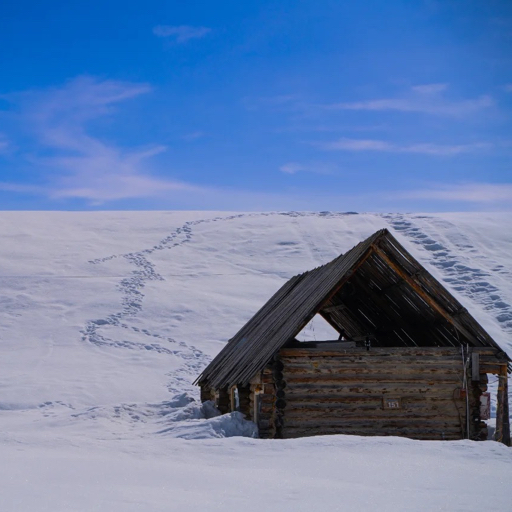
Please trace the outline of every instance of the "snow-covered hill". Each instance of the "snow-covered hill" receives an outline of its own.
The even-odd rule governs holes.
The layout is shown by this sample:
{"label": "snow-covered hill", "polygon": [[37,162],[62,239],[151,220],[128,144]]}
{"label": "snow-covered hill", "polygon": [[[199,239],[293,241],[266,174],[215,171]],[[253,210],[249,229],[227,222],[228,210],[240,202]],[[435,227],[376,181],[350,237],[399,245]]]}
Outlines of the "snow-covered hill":
{"label": "snow-covered hill", "polygon": [[[387,226],[418,259],[453,292],[505,350],[512,354],[512,214],[439,214],[433,215],[314,213],[115,212],[103,213],[63,213],[5,212],[0,214],[0,444],[0,511],[101,511],[218,510],[239,506],[247,510],[477,510],[490,505],[504,511],[511,505],[507,485],[512,485],[512,451],[496,443],[446,442],[419,442],[403,439],[336,436],[274,442],[227,435],[251,436],[254,426],[237,414],[219,417],[196,402],[198,391],[191,384],[200,371],[247,319],[291,276],[329,261],[378,229]],[[304,336],[321,337],[323,326],[319,323],[306,330]]]}

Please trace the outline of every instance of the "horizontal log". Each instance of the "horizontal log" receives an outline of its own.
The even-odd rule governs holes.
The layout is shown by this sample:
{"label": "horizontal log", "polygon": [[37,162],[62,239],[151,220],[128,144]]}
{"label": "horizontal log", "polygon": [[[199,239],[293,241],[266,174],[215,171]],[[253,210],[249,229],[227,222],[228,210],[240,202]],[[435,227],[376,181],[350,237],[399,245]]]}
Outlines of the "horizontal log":
{"label": "horizontal log", "polygon": [[382,399],[375,398],[371,400],[343,402],[331,402],[323,403],[316,401],[305,402],[303,401],[298,401],[288,398],[287,403],[287,415],[290,410],[305,411],[327,411],[343,413],[345,411],[349,412],[353,410],[369,412],[376,410],[391,410],[393,413],[400,410],[405,411],[440,410],[456,410],[461,408],[466,403],[461,401],[455,402],[449,399],[431,401],[402,399],[400,408],[394,409],[390,409],[384,408]]}
{"label": "horizontal log", "polygon": [[[286,398],[290,406],[297,407],[301,406],[322,408],[329,407],[338,407],[340,408],[358,406],[359,407],[367,406],[382,405],[382,395],[359,395],[343,397],[335,396],[329,396],[295,395],[288,394]],[[443,404],[448,403],[453,404],[453,396],[445,396],[439,397],[427,395],[411,395],[406,397],[400,397],[403,405],[415,405],[420,406],[426,404]],[[463,400],[461,399],[456,400],[458,404]]]}
{"label": "horizontal log", "polygon": [[[459,361],[462,365],[461,353],[451,353],[447,354],[437,353],[433,356],[430,354],[407,354],[402,353],[388,354],[370,350],[371,351],[362,350],[358,352],[350,351],[320,351],[314,352],[301,350],[294,354],[284,355],[280,359],[283,364],[287,362],[305,360],[340,360],[338,361],[349,360],[366,361],[375,363],[391,361],[417,362],[421,362],[425,364],[433,364],[444,361],[451,362]],[[490,358],[487,356],[481,356],[482,360],[491,364],[495,364],[498,362],[496,358]]]}
{"label": "horizontal log", "polygon": [[298,382],[352,382],[356,383],[371,382],[435,382],[461,382],[462,378],[462,373],[416,373],[389,372],[385,373],[367,372],[352,372],[322,371],[304,370],[294,371],[284,371],[284,379],[289,387]]}
{"label": "horizontal log", "polygon": [[488,374],[500,375],[503,371],[503,367],[506,367],[506,365],[497,363],[498,364],[494,364],[486,362],[480,362],[480,373],[483,374]]}
{"label": "horizontal log", "polygon": [[288,400],[285,415],[304,415],[320,413],[324,413],[342,417],[346,414],[373,415],[378,415],[382,411],[397,416],[401,413],[405,415],[414,415],[419,416],[427,414],[443,414],[445,413],[449,415],[458,414],[465,416],[465,402],[461,401],[455,402],[451,400],[446,400],[435,402],[427,402],[418,400],[412,403],[402,401],[400,408],[392,409],[384,408],[381,400],[361,402],[336,403],[330,402],[323,403],[319,402],[313,402],[307,403]]}
{"label": "horizontal log", "polygon": [[368,375],[363,374],[359,375],[355,374],[291,374],[286,373],[285,378],[288,389],[301,384],[320,384],[364,386],[366,384],[379,383],[397,387],[406,383],[418,385],[432,386],[438,384],[452,384],[455,386],[461,383],[458,375],[431,375],[427,376],[421,375],[374,374]]}
{"label": "horizontal log", "polygon": [[339,428],[384,430],[391,431],[396,429],[413,428],[418,428],[442,431],[452,430],[457,432],[461,432],[465,423],[465,417],[445,416],[439,418],[433,417],[426,417],[416,418],[417,422],[413,422],[414,418],[402,418],[401,421],[383,417],[375,418],[367,418],[355,416],[344,421],[336,417],[331,421],[324,418],[284,418],[283,423],[283,427],[304,428]]}
{"label": "horizontal log", "polygon": [[284,423],[285,427],[318,428],[326,427],[333,428],[340,428],[345,427],[353,429],[357,428],[373,430],[379,429],[383,430],[388,429],[395,429],[416,428],[442,430],[453,429],[460,429],[460,423],[458,418],[393,418],[352,418],[348,419],[332,418],[315,418],[311,419],[307,418],[292,418],[284,417]]}
{"label": "horizontal log", "polygon": [[498,348],[488,347],[475,347],[471,349],[471,350],[479,353],[482,358],[482,356],[503,357],[504,354],[502,350]]}
{"label": "horizontal log", "polygon": [[455,399],[458,403],[466,400],[460,398],[460,396],[454,388],[422,390],[417,388],[404,389],[403,387],[399,390],[383,388],[363,388],[355,390],[351,390],[343,388],[329,391],[313,389],[314,390],[302,389],[289,389],[285,399],[288,401],[308,401],[320,403],[331,403],[347,402],[352,399],[356,400],[363,399],[375,399],[382,400],[383,397],[391,398],[400,397],[402,400],[407,399],[412,399],[422,401],[426,399],[442,399],[451,400]]}
{"label": "horizontal log", "polygon": [[[377,348],[367,351],[361,348],[355,349],[335,350],[313,349],[282,349],[280,353],[283,363],[300,360],[326,359],[349,360],[378,364],[378,362],[392,361],[410,364],[435,365],[437,361],[449,362],[460,365],[462,360],[459,348],[448,349],[450,348],[421,347],[423,348],[400,348],[396,349],[382,348]],[[480,354],[481,363],[506,365],[506,357],[497,350],[490,348],[472,348]],[[489,373],[494,373],[496,368],[492,369]]]}
{"label": "horizontal log", "polygon": [[[460,356],[451,356],[434,358],[405,356],[397,357],[380,357],[376,356],[372,357],[363,355],[356,356],[352,355],[335,356],[313,355],[309,356],[287,357],[282,359],[284,366],[291,364],[302,364],[306,363],[325,364],[342,364],[355,363],[359,365],[367,365],[372,366],[384,364],[385,365],[394,364],[408,366],[435,366],[444,364],[462,367],[462,361]],[[485,363],[488,364],[495,364],[493,363]]]}
{"label": "horizontal log", "polygon": [[361,361],[353,360],[341,361],[337,359],[323,360],[312,359],[308,361],[300,360],[287,362],[284,368],[283,372],[294,370],[334,370],[347,371],[354,370],[379,372],[392,370],[397,373],[404,372],[446,372],[451,373],[458,372],[463,373],[463,367],[460,361],[448,362],[444,362],[437,364],[419,364],[405,363],[398,361],[392,361],[383,363],[373,364],[367,361]]}
{"label": "horizontal log", "polygon": [[418,362],[390,360],[385,361],[379,360],[372,361],[368,360],[329,358],[318,359],[314,358],[306,359],[298,358],[295,360],[286,361],[284,368],[341,368],[339,369],[351,368],[377,370],[388,368],[393,368],[397,371],[410,369],[411,370],[434,370],[438,369],[443,370],[463,370],[462,362],[457,360],[451,361],[441,361],[435,364],[430,361],[428,363]]}
{"label": "horizontal log", "polygon": [[[391,347],[373,347],[368,352],[364,347],[331,349],[325,347],[320,348],[285,348],[280,350],[279,355],[282,360],[293,357],[308,356],[336,356],[341,357],[359,355],[366,357],[402,357],[406,356],[423,357],[445,357],[443,356],[461,357],[460,349],[456,347],[451,348],[447,347],[399,347],[395,348]],[[488,353],[484,351],[483,354]]]}
{"label": "horizontal log", "polygon": [[[319,409],[332,407],[341,409],[349,407],[357,407],[363,409],[370,409],[376,407],[382,407],[382,400],[383,396],[390,398],[400,398],[402,403],[402,407],[408,407],[412,408],[425,406],[428,407],[438,404],[452,404],[457,407],[465,409],[465,399],[453,399],[450,395],[438,396],[429,396],[427,401],[424,396],[416,395],[399,395],[395,394],[383,395],[374,394],[376,395],[358,395],[334,397],[329,397],[305,395],[288,395],[286,399],[288,407],[315,407]],[[470,401],[471,408],[474,404]]]}
{"label": "horizontal log", "polygon": [[425,372],[442,372],[453,373],[457,372],[462,373],[463,369],[462,365],[460,361],[448,362],[444,362],[437,364],[414,364],[397,362],[393,361],[375,364],[367,361],[341,361],[337,359],[318,360],[314,359],[308,361],[300,360],[287,362],[284,368],[284,372],[303,370],[334,371],[332,370],[345,371],[382,372],[391,371],[398,373]]}
{"label": "horizontal log", "polygon": [[456,381],[450,382],[445,382],[441,381],[433,383],[422,381],[413,381],[393,382],[373,381],[362,382],[358,381],[346,381],[335,379],[316,379],[305,381],[298,379],[294,382],[289,384],[286,389],[286,394],[309,393],[315,394],[346,393],[363,393],[368,390],[373,393],[378,391],[382,394],[388,394],[411,390],[415,390],[420,393],[425,393],[436,390],[442,391],[453,390],[460,387],[461,383]]}
{"label": "horizontal log", "polygon": [[399,420],[405,422],[406,419],[426,419],[440,421],[458,421],[463,416],[462,411],[458,411],[452,403],[452,408],[431,409],[388,409],[376,408],[372,410],[362,409],[329,410],[329,409],[323,411],[291,408],[287,408],[284,416],[287,423],[289,420],[306,421],[325,420],[328,422],[332,420],[342,420],[348,422],[354,420],[364,420],[371,421],[384,419]]}

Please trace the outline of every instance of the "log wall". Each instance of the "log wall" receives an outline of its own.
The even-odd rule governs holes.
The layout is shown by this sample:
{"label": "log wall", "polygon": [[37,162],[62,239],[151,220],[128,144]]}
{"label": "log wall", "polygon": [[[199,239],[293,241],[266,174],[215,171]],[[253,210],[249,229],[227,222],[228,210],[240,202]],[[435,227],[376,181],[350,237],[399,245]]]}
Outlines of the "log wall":
{"label": "log wall", "polygon": [[275,425],[275,401],[276,403],[275,388],[271,376],[267,373],[271,370],[266,369],[262,374],[251,381],[249,398],[250,402],[250,413],[249,418],[258,425],[259,438],[276,438]]}
{"label": "log wall", "polygon": [[[487,425],[480,417],[480,395],[487,390],[488,373],[500,376],[495,440],[510,445],[510,427],[508,419],[507,382],[507,361],[492,348],[473,348],[464,358],[472,363],[466,366],[466,385],[464,386],[463,358],[459,348],[442,347],[394,348],[341,348],[331,348],[283,348],[263,370],[253,377],[247,386],[236,385],[238,396],[238,410],[257,424],[260,438],[288,438],[327,434],[394,435],[427,440],[487,439]],[[203,386],[201,390],[201,401],[213,399],[222,414],[233,410],[233,387],[214,390]]]}
{"label": "log wall", "polygon": [[[468,425],[466,414],[466,394],[470,411],[469,432],[472,439],[480,438],[485,424],[480,422],[479,411],[480,382],[472,382],[470,373],[467,378],[468,392],[463,394],[463,367],[461,354],[457,348],[413,349],[391,349],[375,348],[368,352],[361,348],[330,351],[323,349],[281,349],[279,356],[282,366],[282,380],[285,386],[281,395],[285,402],[279,415],[275,406],[269,422],[274,436],[288,438],[327,434],[396,435],[419,439],[460,439],[465,437]],[[263,372],[263,381],[275,376],[275,370],[268,369]]]}

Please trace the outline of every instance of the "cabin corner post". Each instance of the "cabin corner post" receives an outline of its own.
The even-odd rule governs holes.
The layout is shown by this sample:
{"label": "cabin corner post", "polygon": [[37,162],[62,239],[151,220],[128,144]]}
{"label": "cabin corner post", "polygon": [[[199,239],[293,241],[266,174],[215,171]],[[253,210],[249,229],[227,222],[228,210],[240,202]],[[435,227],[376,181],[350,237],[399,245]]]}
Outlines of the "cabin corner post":
{"label": "cabin corner post", "polygon": [[[481,403],[482,399],[482,395],[487,392],[489,379],[486,373],[482,373],[482,368],[480,371],[480,378],[479,382],[473,384],[478,386],[478,392],[477,394],[478,398],[478,402],[479,410]],[[476,436],[476,440],[479,440],[483,441],[488,439],[488,426],[485,420],[489,417],[481,418],[481,411],[479,411],[480,418],[479,427],[479,434]]]}
{"label": "cabin corner post", "polygon": [[486,373],[482,373],[480,361],[480,353],[470,348],[470,366],[467,378],[467,385],[469,396],[469,402],[467,412],[469,415],[465,423],[469,426],[469,433],[468,438],[474,440],[483,440],[487,439],[487,424],[483,420],[481,414],[481,396],[487,389],[488,378]]}
{"label": "cabin corner post", "polygon": [[271,363],[262,370],[261,377],[261,390],[257,397],[257,407],[258,405],[257,421],[256,421],[260,438],[276,438],[275,409],[275,391],[273,371],[273,367]]}
{"label": "cabin corner post", "polygon": [[267,366],[251,379],[250,384],[249,402],[250,406],[250,413],[249,418],[258,426],[258,436],[263,439],[274,438],[275,436],[273,422],[273,386],[271,382],[271,375],[270,370]]}
{"label": "cabin corner post", "polygon": [[230,408],[230,404],[231,400],[229,391],[230,390],[226,387],[219,389],[217,393],[216,405],[218,410],[223,414],[229,413]]}
{"label": "cabin corner post", "polygon": [[205,385],[200,385],[200,400],[202,403],[207,401],[214,400],[215,400],[215,394],[213,390],[209,387]]}
{"label": "cabin corner post", "polygon": [[511,445],[510,419],[509,414],[509,407],[508,384],[508,377],[507,368],[508,367],[504,366],[503,375],[502,380],[503,378],[503,429],[502,427],[503,434],[502,439],[502,443],[510,447]]}
{"label": "cabin corner post", "polygon": [[504,414],[503,437],[503,443],[507,446],[512,446],[511,438],[510,423],[509,407],[508,390],[508,375],[505,378],[505,387],[504,410]]}
{"label": "cabin corner post", "polygon": [[239,411],[244,414],[247,419],[249,419],[251,415],[251,386],[249,385],[243,386],[238,384],[237,388],[238,392],[239,404]]}
{"label": "cabin corner post", "polygon": [[496,423],[495,440],[509,446],[511,445],[508,396],[508,380],[507,365],[501,365],[498,377],[497,406]]}

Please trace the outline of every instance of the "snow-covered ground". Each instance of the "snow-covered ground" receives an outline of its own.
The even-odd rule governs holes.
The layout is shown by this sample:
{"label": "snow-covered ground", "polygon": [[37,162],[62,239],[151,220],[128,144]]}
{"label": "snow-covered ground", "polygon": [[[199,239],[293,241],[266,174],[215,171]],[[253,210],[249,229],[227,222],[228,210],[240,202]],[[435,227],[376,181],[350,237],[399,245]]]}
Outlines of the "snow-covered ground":
{"label": "snow-covered ground", "polygon": [[[437,214],[433,215],[312,213],[119,212],[82,213],[3,212],[0,221],[0,512],[224,510],[242,506],[244,510],[469,511],[490,507],[511,511],[512,450],[493,442],[421,442],[398,438],[368,438],[337,436],[282,441],[250,439],[255,427],[238,413],[218,417],[211,408],[200,405],[192,380],[239,328],[290,276],[327,262],[382,227],[388,227],[417,258],[452,291],[505,350],[512,354],[512,214]],[[321,339],[326,328],[319,321],[303,331],[304,338]]]}

